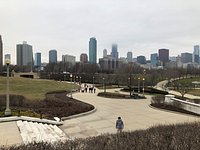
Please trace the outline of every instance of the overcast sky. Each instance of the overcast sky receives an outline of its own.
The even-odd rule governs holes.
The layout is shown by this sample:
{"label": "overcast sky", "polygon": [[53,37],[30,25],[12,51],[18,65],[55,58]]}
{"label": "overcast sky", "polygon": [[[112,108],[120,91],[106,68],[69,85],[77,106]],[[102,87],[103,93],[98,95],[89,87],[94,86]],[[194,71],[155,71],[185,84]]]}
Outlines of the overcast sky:
{"label": "overcast sky", "polygon": [[134,56],[143,55],[149,58],[151,53],[156,53],[159,48],[169,48],[171,56],[176,56],[182,52],[193,52],[193,46],[200,43],[200,0],[0,0],[0,33],[2,36],[4,47],[4,54],[11,54],[12,63],[16,63],[16,45],[26,41],[33,46],[33,52],[42,52],[42,62],[48,62],[48,53],[50,49],[56,49],[58,52],[58,60],[61,60],[62,54],[67,54],[76,56],[76,60],[79,60],[80,54],[83,53],[89,53],[89,38],[94,36],[97,40],[97,44],[98,58],[103,56],[103,49],[107,49],[109,54],[111,51],[111,47],[112,43],[118,43],[119,57],[125,57],[128,51],[132,51]]}

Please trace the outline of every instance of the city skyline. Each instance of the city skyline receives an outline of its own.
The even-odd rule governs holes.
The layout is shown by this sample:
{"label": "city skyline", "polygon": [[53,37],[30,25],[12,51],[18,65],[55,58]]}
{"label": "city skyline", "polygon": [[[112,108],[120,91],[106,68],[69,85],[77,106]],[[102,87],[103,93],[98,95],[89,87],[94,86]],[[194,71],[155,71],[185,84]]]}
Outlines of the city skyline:
{"label": "city skyline", "polygon": [[118,47],[119,57],[126,57],[126,53],[129,51],[133,52],[133,57],[143,55],[149,59],[151,54],[157,52],[158,49],[166,48],[170,50],[170,56],[176,56],[184,52],[193,52],[193,45],[199,45],[200,41],[200,32],[198,28],[200,25],[199,19],[200,11],[200,2],[196,0],[192,1],[171,0],[167,1],[160,1],[156,0],[150,1],[146,0],[142,1],[136,0],[129,0],[123,1],[115,0],[103,1],[89,0],[85,1],[77,0],[73,1],[65,0],[58,1],[52,0],[45,0],[41,1],[37,0],[30,0],[28,3],[24,0],[9,0],[0,2],[1,33],[3,42],[4,50],[3,55],[7,54],[11,54],[12,58],[12,63],[16,63],[16,44],[26,40],[31,45],[33,45],[33,52],[41,52],[43,62],[48,62],[48,51],[55,48],[58,52],[58,59],[61,60],[63,54],[75,55],[78,59],[81,53],[88,53],[88,39],[93,36],[96,37],[98,43],[97,48],[97,59],[103,57],[102,50],[107,49],[109,54],[113,43],[117,43]]}

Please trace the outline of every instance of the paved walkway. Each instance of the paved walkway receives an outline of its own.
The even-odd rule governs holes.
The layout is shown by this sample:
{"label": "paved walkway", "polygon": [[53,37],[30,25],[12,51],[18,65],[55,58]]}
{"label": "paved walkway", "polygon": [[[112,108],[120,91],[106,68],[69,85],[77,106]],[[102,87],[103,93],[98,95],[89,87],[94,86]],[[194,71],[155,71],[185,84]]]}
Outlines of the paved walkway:
{"label": "paved walkway", "polygon": [[[63,122],[65,123],[60,127],[71,139],[78,138],[82,138],[91,136],[95,136],[106,133],[116,133],[115,122],[118,116],[121,116],[124,121],[125,125],[125,131],[132,131],[140,129],[145,129],[155,125],[162,124],[182,123],[185,122],[199,121],[200,119],[199,117],[197,117],[181,114],[163,111],[158,110],[150,108],[149,105],[151,100],[151,96],[147,96],[147,99],[139,100],[118,99],[114,99],[99,97],[93,93],[74,93],[73,97],[84,102],[90,103],[96,107],[97,111],[91,114],[84,116],[67,120]],[[19,144],[23,142],[16,124],[16,122],[5,122],[0,124],[0,145],[8,145]],[[115,89],[111,91],[117,91]]]}
{"label": "paved walkway", "polygon": [[[164,88],[168,81],[169,80],[166,80],[162,81],[158,83],[157,84],[154,88],[155,88],[159,90],[165,91],[165,89]],[[200,96],[197,96],[189,94],[188,95],[187,93],[183,96],[190,99],[200,99]],[[173,90],[166,90],[169,94],[181,96],[181,93]]]}
{"label": "paved walkway", "polygon": [[75,93],[73,97],[84,102],[89,103],[93,105],[97,108],[97,111],[89,115],[84,116],[64,121],[64,123],[61,128],[69,137],[74,138],[81,138],[98,135],[106,133],[116,133],[115,122],[118,116],[121,116],[124,121],[125,125],[125,131],[132,131],[140,129],[145,129],[155,125],[164,124],[170,124],[188,122],[195,121],[199,121],[200,118],[188,115],[176,113],[168,112],[150,108],[149,105],[151,101],[151,96],[147,96],[147,99],[139,100],[118,99],[114,99],[99,97],[93,93]]}
{"label": "paved walkway", "polygon": [[24,143],[22,141],[22,139],[20,133],[17,126],[16,121],[11,121],[13,122],[8,122],[0,123],[0,146],[3,145],[15,145]]}

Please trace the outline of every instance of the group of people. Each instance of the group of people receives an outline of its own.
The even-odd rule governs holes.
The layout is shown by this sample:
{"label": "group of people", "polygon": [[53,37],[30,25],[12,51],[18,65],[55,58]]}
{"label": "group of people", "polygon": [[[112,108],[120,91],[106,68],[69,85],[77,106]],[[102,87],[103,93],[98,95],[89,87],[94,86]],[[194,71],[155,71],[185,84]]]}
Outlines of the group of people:
{"label": "group of people", "polygon": [[82,92],[86,92],[86,94],[88,90],[89,92],[90,93],[95,93],[96,92],[96,88],[92,85],[88,86],[87,84],[83,84],[81,87],[80,91]]}

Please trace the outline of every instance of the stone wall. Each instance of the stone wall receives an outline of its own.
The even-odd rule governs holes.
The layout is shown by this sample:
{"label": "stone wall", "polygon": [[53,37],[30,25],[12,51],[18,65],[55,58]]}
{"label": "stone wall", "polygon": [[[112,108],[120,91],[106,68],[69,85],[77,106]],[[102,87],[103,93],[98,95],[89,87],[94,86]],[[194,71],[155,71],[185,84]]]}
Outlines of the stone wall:
{"label": "stone wall", "polygon": [[170,105],[172,105],[185,110],[198,114],[200,114],[200,105],[195,103],[190,102],[181,100],[173,97],[175,96],[173,95],[165,95],[165,99],[164,103]]}

